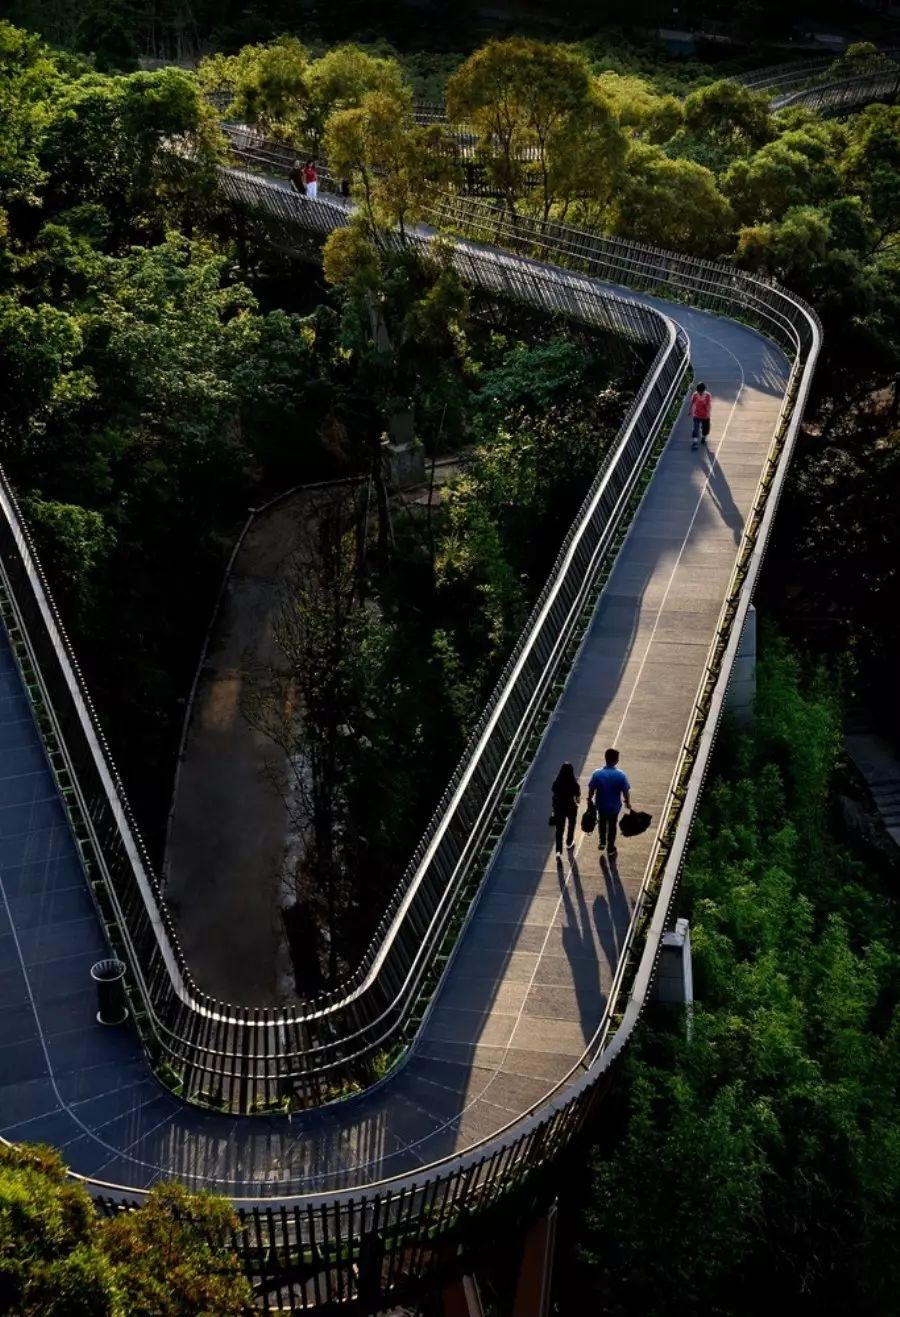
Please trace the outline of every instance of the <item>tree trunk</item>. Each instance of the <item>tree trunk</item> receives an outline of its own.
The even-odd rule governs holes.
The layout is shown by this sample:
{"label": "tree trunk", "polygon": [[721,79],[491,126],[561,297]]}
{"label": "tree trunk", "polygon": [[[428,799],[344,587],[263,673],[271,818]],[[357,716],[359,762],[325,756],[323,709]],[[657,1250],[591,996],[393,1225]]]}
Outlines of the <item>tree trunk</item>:
{"label": "tree trunk", "polygon": [[247,280],[249,271],[248,251],[246,232],[246,225],[244,216],[238,212],[236,216],[236,244],[239,268],[241,272],[242,279]]}
{"label": "tree trunk", "polygon": [[435,483],[436,454],[432,453],[430,472],[426,529],[432,586],[434,582],[435,556],[435,542],[433,524],[433,502]]}
{"label": "tree trunk", "polygon": [[372,477],[375,490],[378,513],[378,532],[377,549],[379,560],[383,563],[387,562],[393,543],[393,534],[391,525],[387,485],[384,476],[384,456],[380,433],[375,439],[373,447]]}

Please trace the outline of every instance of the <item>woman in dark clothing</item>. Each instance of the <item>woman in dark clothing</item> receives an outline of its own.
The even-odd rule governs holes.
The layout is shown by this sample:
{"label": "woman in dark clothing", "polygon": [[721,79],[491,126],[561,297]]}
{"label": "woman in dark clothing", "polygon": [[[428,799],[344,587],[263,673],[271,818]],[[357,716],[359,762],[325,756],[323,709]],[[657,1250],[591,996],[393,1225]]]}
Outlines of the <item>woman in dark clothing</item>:
{"label": "woman in dark clothing", "polygon": [[571,763],[565,762],[561,767],[552,785],[552,810],[556,831],[556,856],[558,860],[562,858],[563,831],[567,823],[567,848],[574,846],[574,838],[580,798],[580,788]]}

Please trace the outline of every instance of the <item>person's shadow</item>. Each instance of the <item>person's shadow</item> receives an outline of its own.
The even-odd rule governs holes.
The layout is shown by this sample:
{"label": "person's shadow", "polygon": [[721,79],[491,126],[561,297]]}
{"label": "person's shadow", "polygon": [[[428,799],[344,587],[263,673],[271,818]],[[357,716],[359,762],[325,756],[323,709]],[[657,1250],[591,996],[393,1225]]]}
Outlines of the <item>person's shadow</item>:
{"label": "person's shadow", "polygon": [[610,982],[615,975],[631,917],[629,902],[621,881],[616,860],[609,860],[605,854],[600,856],[600,867],[607,892],[598,894],[594,902],[594,917],[599,939],[609,968]]}
{"label": "person's shadow", "polygon": [[716,461],[712,453],[707,449],[705,453],[710,469],[707,488],[716,509],[724,522],[730,529],[736,546],[740,546],[744,525],[744,517],[734,500],[729,483],[720,464]]}
{"label": "person's shadow", "polygon": [[588,906],[576,858],[572,856],[570,863],[571,882],[567,883],[563,862],[557,862],[557,871],[565,919],[562,928],[562,946],[570,964],[579,1013],[579,1018],[586,1044],[593,1037],[605,1009],[605,995],[602,990],[600,967]]}

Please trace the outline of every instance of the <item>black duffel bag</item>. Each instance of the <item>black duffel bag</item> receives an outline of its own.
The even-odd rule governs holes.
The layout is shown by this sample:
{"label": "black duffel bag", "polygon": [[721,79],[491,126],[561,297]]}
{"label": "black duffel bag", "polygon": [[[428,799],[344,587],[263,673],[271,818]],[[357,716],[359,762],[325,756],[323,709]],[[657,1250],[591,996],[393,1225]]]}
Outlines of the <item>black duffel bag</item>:
{"label": "black duffel bag", "polygon": [[581,828],[586,833],[592,833],[596,827],[597,817],[596,809],[593,803],[589,803],[582,816],[581,821]]}
{"label": "black duffel bag", "polygon": [[625,814],[619,822],[619,830],[624,837],[631,837],[639,835],[647,830],[652,820],[652,815],[645,812],[632,810]]}

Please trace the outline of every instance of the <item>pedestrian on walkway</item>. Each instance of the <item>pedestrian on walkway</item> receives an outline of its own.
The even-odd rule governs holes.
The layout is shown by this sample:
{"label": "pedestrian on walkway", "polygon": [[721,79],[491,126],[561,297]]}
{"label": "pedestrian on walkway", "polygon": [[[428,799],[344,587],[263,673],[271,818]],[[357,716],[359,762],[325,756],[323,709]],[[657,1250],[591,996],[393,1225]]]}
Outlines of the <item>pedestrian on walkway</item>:
{"label": "pedestrian on walkway", "polygon": [[314,160],[308,160],[305,165],[304,172],[307,198],[314,202],[317,198],[317,188],[318,186],[316,166]]}
{"label": "pedestrian on walkway", "polygon": [[301,195],[306,196],[305,168],[299,159],[295,159],[289,173],[289,177],[292,188]]}
{"label": "pedestrian on walkway", "polygon": [[564,827],[567,823],[567,848],[572,849],[574,845],[574,837],[581,791],[572,764],[564,761],[552,785],[552,816],[556,831],[556,858],[561,861],[562,855]]}
{"label": "pedestrian on walkway", "polygon": [[712,398],[704,382],[698,382],[690,400],[690,412],[692,419],[692,450],[696,450],[698,446],[698,438],[706,447],[711,425],[711,412]]}
{"label": "pedestrian on walkway", "polygon": [[605,750],[605,766],[593,772],[588,785],[588,802],[596,801],[598,824],[598,841],[600,852],[607,848],[610,859],[616,858],[617,853],[616,843],[617,823],[623,800],[627,808],[631,811],[630,784],[625,774],[618,768],[619,752],[613,748]]}

